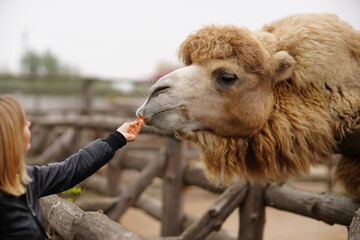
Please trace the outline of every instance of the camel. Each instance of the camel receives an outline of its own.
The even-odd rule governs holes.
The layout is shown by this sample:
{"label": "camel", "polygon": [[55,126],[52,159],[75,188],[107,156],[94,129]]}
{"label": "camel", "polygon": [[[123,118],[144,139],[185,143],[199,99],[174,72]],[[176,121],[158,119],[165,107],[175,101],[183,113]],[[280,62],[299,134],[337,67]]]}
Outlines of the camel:
{"label": "camel", "polygon": [[309,171],[310,166],[317,164],[317,156],[329,156],[336,153],[343,153],[336,169],[335,176],[354,197],[360,198],[360,145],[360,87],[360,33],[334,15],[330,14],[296,14],[276,21],[257,31],[252,31],[234,26],[209,25],[188,36],[179,47],[178,54],[185,66],[172,72],[158,80],[150,89],[149,96],[137,112],[137,116],[144,118],[147,125],[166,132],[174,132],[178,138],[191,140],[199,146],[208,178],[216,184],[228,185],[235,179],[245,182],[255,183],[284,182]]}

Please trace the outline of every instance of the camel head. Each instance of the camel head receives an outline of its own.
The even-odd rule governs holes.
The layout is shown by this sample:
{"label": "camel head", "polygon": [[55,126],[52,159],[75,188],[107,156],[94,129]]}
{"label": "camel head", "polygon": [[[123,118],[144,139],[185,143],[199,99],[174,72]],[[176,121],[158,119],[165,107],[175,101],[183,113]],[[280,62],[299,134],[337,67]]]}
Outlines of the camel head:
{"label": "camel head", "polygon": [[[228,26],[208,26],[189,36],[181,45],[179,49],[179,56],[186,66],[174,71],[158,80],[152,87],[145,102],[137,111],[137,115],[144,117],[146,124],[163,131],[175,132],[181,137],[190,138],[198,131],[208,131],[224,137],[248,137],[259,131],[266,121],[273,107],[273,88],[276,82],[286,79],[291,75],[294,60],[284,51],[274,52],[274,43],[269,40],[269,36],[255,36],[249,30]],[[258,40],[263,39],[265,44]]]}
{"label": "camel head", "polygon": [[[137,112],[138,116],[144,118],[146,124],[163,131],[175,132],[179,138],[192,140],[199,146],[208,179],[214,183],[228,185],[236,178],[243,182],[284,182],[290,177],[298,177],[309,170],[310,166],[317,163],[317,156],[327,156],[338,152],[338,144],[355,130],[359,128],[359,90],[358,86],[360,42],[359,33],[333,15],[323,14],[306,14],[290,16],[266,26],[262,30],[252,31],[232,26],[207,26],[188,36],[179,48],[179,56],[186,66],[161,78],[151,88],[147,99]],[[358,158],[347,156],[340,161],[335,174],[344,184],[350,193],[360,197]]]}

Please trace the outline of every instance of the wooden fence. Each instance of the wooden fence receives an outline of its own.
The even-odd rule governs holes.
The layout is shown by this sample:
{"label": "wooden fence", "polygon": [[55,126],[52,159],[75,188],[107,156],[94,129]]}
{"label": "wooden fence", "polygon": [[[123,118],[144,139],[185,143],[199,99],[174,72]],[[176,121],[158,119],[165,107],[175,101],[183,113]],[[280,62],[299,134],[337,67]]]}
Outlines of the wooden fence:
{"label": "wooden fence", "polygon": [[[329,224],[339,224],[348,227],[348,240],[360,239],[360,202],[346,197],[327,194],[320,194],[291,188],[287,185],[253,185],[234,183],[226,189],[217,187],[207,181],[200,165],[185,161],[194,154],[197,154],[187,142],[178,141],[171,136],[160,136],[156,133],[144,127],[138,141],[128,145],[114,155],[114,159],[109,161],[106,176],[94,175],[82,183],[84,187],[103,193],[106,197],[99,199],[89,199],[77,202],[77,206],[56,196],[51,196],[40,199],[44,218],[51,228],[64,239],[144,239],[113,221],[119,219],[129,207],[139,208],[161,222],[161,236],[155,239],[183,240],[212,239],[232,240],[236,239],[247,240],[262,240],[265,220],[265,207],[271,207],[291,212],[319,220]],[[29,117],[33,124],[32,128],[33,136],[32,143],[33,147],[26,157],[28,164],[43,164],[52,160],[63,159],[63,154],[69,154],[84,145],[91,139],[102,137],[107,133],[117,128],[125,119],[83,116],[57,118]],[[207,211],[198,219],[183,213],[183,188],[188,185],[194,185],[213,192],[220,193],[219,197]],[[240,219],[238,236],[236,237],[220,228],[226,219],[235,209],[239,209]],[[162,202],[143,192],[155,177],[161,177],[163,181],[162,186]],[[119,184],[122,169],[134,169],[139,170],[139,175],[128,184]],[[140,149],[152,152],[144,154]]]}

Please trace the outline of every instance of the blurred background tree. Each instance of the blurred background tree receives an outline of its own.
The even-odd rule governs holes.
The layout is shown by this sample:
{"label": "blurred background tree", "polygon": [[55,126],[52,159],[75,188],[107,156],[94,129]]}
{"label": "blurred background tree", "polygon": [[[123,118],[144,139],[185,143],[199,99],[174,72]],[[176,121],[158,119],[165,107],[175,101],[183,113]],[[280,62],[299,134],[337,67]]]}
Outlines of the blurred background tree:
{"label": "blurred background tree", "polygon": [[29,50],[25,52],[21,59],[21,68],[23,73],[32,74],[36,74],[39,72],[41,64],[40,58],[37,53],[32,50]]}
{"label": "blurred background tree", "polygon": [[23,55],[21,59],[21,69],[24,74],[45,75],[78,75],[79,71],[74,67],[63,63],[49,50],[42,54],[40,54],[33,50],[27,50]]}
{"label": "blurred background tree", "polygon": [[48,51],[44,53],[41,57],[41,66],[47,75],[56,75],[60,74],[61,69],[59,60],[58,60],[54,54],[52,54],[48,49]]}

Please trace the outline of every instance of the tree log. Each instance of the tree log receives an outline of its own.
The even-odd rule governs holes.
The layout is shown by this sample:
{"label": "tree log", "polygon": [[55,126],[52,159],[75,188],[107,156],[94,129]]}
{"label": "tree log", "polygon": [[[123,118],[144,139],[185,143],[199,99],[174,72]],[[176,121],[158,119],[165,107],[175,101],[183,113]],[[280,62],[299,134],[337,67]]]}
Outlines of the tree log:
{"label": "tree log", "polygon": [[96,240],[100,239],[115,240],[142,240],[142,238],[131,232],[119,224],[109,219],[107,216],[100,212],[85,212],[72,203],[55,195],[51,195],[40,199],[40,203],[42,208],[42,213],[44,218],[57,233],[64,239],[79,239]]}
{"label": "tree log", "polygon": [[27,159],[27,164],[34,165],[42,165],[48,163],[57,156],[62,153],[69,148],[72,144],[72,139],[74,138],[75,134],[75,130],[74,128],[70,128],[64,132],[53,144],[42,153],[39,157],[31,159]]}
{"label": "tree log", "polygon": [[265,186],[261,185],[250,185],[248,191],[248,193],[245,199],[240,206],[240,218],[239,235],[239,239],[244,240],[263,240],[263,233],[265,221],[265,209],[264,194]]}
{"label": "tree log", "polygon": [[85,211],[96,211],[101,210],[105,212],[106,211],[112,206],[118,202],[119,202],[120,198],[121,197],[103,197],[99,198],[80,198],[75,201],[75,204]]}
{"label": "tree log", "polygon": [[119,202],[109,211],[108,215],[111,219],[116,220],[125,212],[140,195],[143,191],[162,170],[164,166],[166,156],[165,155],[166,151],[165,148],[160,149],[158,159],[149,163],[141,172],[137,178],[128,186],[122,191]]}
{"label": "tree log", "polygon": [[161,221],[162,217],[162,203],[158,200],[152,197],[145,193],[142,193],[139,198],[135,201],[133,206],[142,210],[157,220]]}
{"label": "tree log", "polygon": [[121,174],[122,174],[121,169],[121,161],[122,161],[124,157],[125,151],[117,151],[114,156],[109,162],[107,165],[107,174],[106,172],[107,184],[106,195],[109,196],[113,197],[119,195],[121,186],[120,184]]}
{"label": "tree log", "polygon": [[359,240],[360,238],[360,208],[356,211],[350,226],[348,230],[348,240]]}
{"label": "tree log", "polygon": [[265,198],[266,204],[275,208],[295,213],[323,221],[331,225],[338,224],[348,226],[350,225],[355,211],[360,207],[360,201],[340,196],[325,194],[320,194],[291,188],[286,185],[270,185],[265,192]]}
{"label": "tree log", "polygon": [[[94,191],[101,194],[106,195],[107,193],[107,179],[103,176],[98,175],[100,174],[93,174],[93,175],[89,177],[78,185],[80,186],[86,190],[87,189]],[[119,191],[121,190],[119,186]]]}
{"label": "tree log", "polygon": [[163,207],[161,223],[161,236],[178,236],[181,232],[181,221],[183,217],[183,181],[182,177],[184,168],[185,160],[183,157],[183,143],[177,140],[168,138],[167,140],[166,165],[164,169],[163,180],[163,196],[162,194],[163,203],[162,207]]}
{"label": "tree log", "polygon": [[199,220],[195,222],[182,233],[184,240],[199,240],[203,239],[207,236],[214,230],[219,230],[224,221],[241,202],[245,199],[247,192],[248,187],[237,183],[236,183],[227,188],[227,189],[216,201],[209,209]]}

